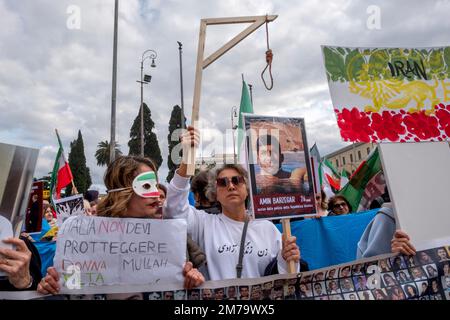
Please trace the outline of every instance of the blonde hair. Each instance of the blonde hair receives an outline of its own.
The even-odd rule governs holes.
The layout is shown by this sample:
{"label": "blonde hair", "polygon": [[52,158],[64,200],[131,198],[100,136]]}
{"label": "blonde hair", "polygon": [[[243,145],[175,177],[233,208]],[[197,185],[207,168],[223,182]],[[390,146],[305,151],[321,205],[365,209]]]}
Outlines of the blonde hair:
{"label": "blonde hair", "polygon": [[101,199],[97,206],[97,216],[121,217],[126,213],[128,204],[133,194],[132,183],[134,179],[138,174],[138,171],[141,165],[147,165],[157,174],[157,169],[153,162],[147,158],[136,156],[123,156],[119,157],[109,165],[105,173],[104,179],[104,183],[107,189],[109,190],[121,188],[130,188],[120,191],[108,193],[105,197]]}

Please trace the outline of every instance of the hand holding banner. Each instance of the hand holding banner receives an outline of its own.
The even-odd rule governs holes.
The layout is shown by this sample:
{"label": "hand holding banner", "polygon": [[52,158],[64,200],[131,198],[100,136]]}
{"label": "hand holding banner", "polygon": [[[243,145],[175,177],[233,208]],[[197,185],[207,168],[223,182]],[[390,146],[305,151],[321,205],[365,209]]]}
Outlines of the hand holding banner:
{"label": "hand holding banner", "polygon": [[[149,284],[169,282],[178,282],[182,283],[183,279],[181,271],[185,262],[186,248],[186,222],[182,220],[166,220],[144,219],[97,217],[93,216],[76,216],[66,220],[62,226],[58,236],[55,260],[55,267],[62,276],[63,282],[61,293],[73,293],[72,288],[81,289],[92,286],[105,286],[117,284]],[[72,283],[75,278],[80,284]]]}

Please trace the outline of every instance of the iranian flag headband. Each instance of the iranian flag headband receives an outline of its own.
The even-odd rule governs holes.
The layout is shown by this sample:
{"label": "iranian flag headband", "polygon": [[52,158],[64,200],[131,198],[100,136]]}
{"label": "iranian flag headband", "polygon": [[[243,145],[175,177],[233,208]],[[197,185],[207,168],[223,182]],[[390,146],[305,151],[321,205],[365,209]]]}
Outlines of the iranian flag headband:
{"label": "iranian flag headband", "polygon": [[[156,174],[153,172],[145,172],[138,175],[133,181],[132,188],[135,193],[139,196],[145,198],[159,198],[160,194],[157,188],[157,183]],[[132,187],[127,187],[123,188],[112,189],[107,191],[109,193],[113,192],[117,192],[130,189]]]}

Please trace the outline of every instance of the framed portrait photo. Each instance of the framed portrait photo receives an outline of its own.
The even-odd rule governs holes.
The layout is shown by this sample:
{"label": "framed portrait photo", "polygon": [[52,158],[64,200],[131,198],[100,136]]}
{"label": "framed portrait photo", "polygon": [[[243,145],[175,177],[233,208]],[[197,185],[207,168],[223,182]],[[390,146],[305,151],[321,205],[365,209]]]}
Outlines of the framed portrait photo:
{"label": "framed portrait photo", "polygon": [[294,118],[254,115],[253,114],[243,114],[243,121],[246,132],[246,156],[248,167],[252,207],[256,219],[271,219],[290,218],[308,216],[316,214],[312,175],[304,122],[304,118]]}

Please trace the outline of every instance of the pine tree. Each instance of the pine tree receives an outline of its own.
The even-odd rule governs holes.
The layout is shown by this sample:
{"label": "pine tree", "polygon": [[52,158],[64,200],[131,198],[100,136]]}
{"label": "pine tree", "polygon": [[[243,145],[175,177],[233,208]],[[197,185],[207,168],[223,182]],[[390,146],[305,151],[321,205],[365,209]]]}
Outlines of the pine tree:
{"label": "pine tree", "polygon": [[[154,163],[158,169],[162,163],[162,158],[156,134],[152,132],[155,125],[151,117],[151,112],[147,105],[144,102],[143,106],[144,120],[144,156],[150,158]],[[138,114],[134,121],[130,131],[130,139],[128,143],[129,149],[129,155],[140,155],[140,108]]]}
{"label": "pine tree", "polygon": [[[84,144],[81,132],[79,129],[77,139],[71,142],[70,146],[71,148],[68,159],[69,164],[73,175],[74,181],[77,191],[81,194],[88,190],[92,182],[89,169],[86,165],[86,159],[84,151]],[[66,189],[66,195],[70,195],[72,192],[72,185],[70,184]]]}
{"label": "pine tree", "polygon": [[[168,183],[171,180],[177,167],[173,160],[179,160],[180,154],[174,154],[172,159],[172,151],[175,146],[179,143],[179,135],[181,131],[179,130],[175,133],[173,137],[172,136],[173,132],[178,129],[182,129],[181,122],[181,109],[177,104],[173,108],[169,122],[169,127],[168,142],[169,150],[167,162],[169,171],[166,180]],[[183,115],[184,121],[184,127],[186,127],[186,119]]]}

